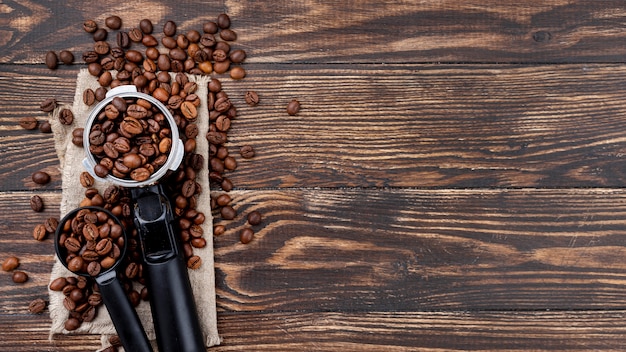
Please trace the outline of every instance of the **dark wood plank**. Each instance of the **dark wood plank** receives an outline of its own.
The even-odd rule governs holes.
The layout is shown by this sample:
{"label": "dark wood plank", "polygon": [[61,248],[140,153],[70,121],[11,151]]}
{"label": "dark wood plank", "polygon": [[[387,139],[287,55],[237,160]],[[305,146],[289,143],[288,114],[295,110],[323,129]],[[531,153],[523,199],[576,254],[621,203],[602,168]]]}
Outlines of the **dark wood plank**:
{"label": "dark wood plank", "polygon": [[[337,312],[271,312],[233,313],[219,312],[218,317],[218,328],[223,339],[221,346],[210,348],[210,351],[392,351],[435,350],[458,351],[478,350],[485,351],[522,350],[545,351],[621,351],[625,342],[625,324],[626,312],[622,310],[612,311],[601,310],[584,312],[390,312],[343,313]],[[92,335],[57,335],[52,341],[48,340],[48,330],[49,322],[45,315],[37,316],[30,315],[14,316],[0,315],[0,348],[4,351],[95,351],[99,346],[99,337]]]}
{"label": "dark wood plank", "polygon": [[[515,310],[624,309],[626,296],[623,258],[626,252],[623,215],[626,211],[626,192],[620,189],[542,190],[353,190],[256,190],[231,192],[239,216],[230,222],[214,221],[227,225],[227,233],[215,239],[215,260],[219,311],[399,311],[422,310]],[[0,259],[14,254],[23,259],[22,268],[32,276],[26,285],[13,284],[8,273],[0,275],[2,295],[0,314],[21,314],[31,300],[45,295],[53,258],[52,239],[37,243],[31,236],[32,228],[51,214],[34,213],[27,207],[31,192],[9,193],[0,193],[0,210],[4,215],[0,229]],[[239,243],[238,231],[245,226],[245,214],[258,209],[264,216],[263,224],[255,227],[257,234],[254,241],[247,245]],[[52,215],[56,212],[58,193],[45,193],[44,198]]]}
{"label": "dark wood plank", "polygon": [[[431,188],[508,187],[622,187],[626,182],[623,165],[626,146],[625,104],[626,88],[626,65],[561,65],[557,66],[479,65],[402,65],[326,66],[322,70],[313,65],[273,65],[249,64],[250,76],[242,82],[223,78],[225,89],[240,112],[229,133],[231,151],[235,156],[242,145],[249,144],[255,147],[258,156],[251,160],[239,159],[240,168],[230,175],[236,186],[243,189],[278,187],[425,187]],[[1,190],[32,189],[27,181],[34,170],[46,169],[54,173],[58,165],[50,136],[23,130],[16,124],[20,116],[44,116],[38,108],[44,97],[53,96],[64,102],[72,102],[76,68],[53,72],[21,66],[4,66],[0,69],[8,79],[0,81],[0,128],[3,132],[0,147],[5,162],[0,166]],[[261,104],[255,108],[246,105],[242,97],[251,88],[261,95]],[[293,97],[302,102],[302,111],[296,116],[287,115],[284,108]],[[54,181],[47,189],[59,189],[58,176]]]}
{"label": "dark wood plank", "polygon": [[233,27],[239,34],[236,44],[250,52],[249,62],[387,63],[466,62],[623,62],[626,49],[622,44],[625,39],[624,31],[616,30],[624,21],[625,3],[615,0],[598,2],[583,0],[573,1],[553,0],[540,2],[498,1],[494,0],[453,2],[405,2],[370,0],[357,2],[331,1],[273,1],[269,4],[253,1],[227,2],[179,1],[174,4],[164,0],[151,0],[139,6],[129,2],[111,1],[99,5],[83,2],[51,3],[39,0],[4,2],[2,15],[6,23],[0,33],[0,62],[42,64],[45,53],[49,50],[69,49],[79,54],[91,46],[92,40],[80,27],[84,20],[93,18],[102,23],[107,15],[116,14],[122,16],[127,30],[137,25],[140,19],[146,17],[154,20],[158,33],[166,20],[175,20],[182,31],[201,28],[203,22],[213,19],[224,10],[233,18]]}

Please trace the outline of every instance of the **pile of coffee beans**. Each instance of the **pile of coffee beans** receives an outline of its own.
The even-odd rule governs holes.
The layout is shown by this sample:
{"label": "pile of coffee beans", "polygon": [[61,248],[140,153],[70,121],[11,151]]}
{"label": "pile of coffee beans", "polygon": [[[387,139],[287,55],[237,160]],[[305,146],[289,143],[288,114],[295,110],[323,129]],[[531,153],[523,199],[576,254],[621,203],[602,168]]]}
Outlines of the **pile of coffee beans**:
{"label": "pile of coffee beans", "polygon": [[[96,318],[99,307],[104,304],[97,285],[94,281],[82,276],[76,277],[71,276],[69,277],[59,277],[53,280],[49,285],[49,289],[52,291],[62,292],[65,297],[63,303],[64,307],[68,310],[69,314],[64,326],[65,330],[72,331],[78,329],[83,322],[88,322],[92,321]],[[41,303],[36,300],[31,303],[35,310],[41,308]]]}
{"label": "pile of coffee beans", "polygon": [[145,181],[166,163],[173,143],[171,128],[164,115],[159,109],[146,99],[116,97],[97,114],[96,119],[89,130],[89,151],[95,158],[97,162],[94,168],[94,173],[98,176],[104,178],[109,174],[120,179],[131,179],[135,181]]}

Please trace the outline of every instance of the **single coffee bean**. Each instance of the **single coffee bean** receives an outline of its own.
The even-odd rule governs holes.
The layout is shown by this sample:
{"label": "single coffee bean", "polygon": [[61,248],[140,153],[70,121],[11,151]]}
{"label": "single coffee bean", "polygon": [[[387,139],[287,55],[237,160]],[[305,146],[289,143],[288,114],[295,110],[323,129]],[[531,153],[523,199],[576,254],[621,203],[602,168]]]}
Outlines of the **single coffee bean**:
{"label": "single coffee bean", "polygon": [[88,303],[93,306],[97,306],[103,303],[101,294],[97,293],[92,293],[92,294],[88,296]]}
{"label": "single coffee bean", "polygon": [[250,106],[254,106],[258,105],[259,101],[259,97],[257,93],[254,91],[247,91],[245,95],[245,99],[246,103]]}
{"label": "single coffee bean", "polygon": [[200,267],[202,264],[202,258],[198,256],[194,255],[193,254],[187,261],[187,267],[194,270],[200,268]]}
{"label": "single coffee bean", "polygon": [[246,72],[244,68],[240,66],[234,66],[230,71],[230,77],[235,80],[240,80],[246,77]]}
{"label": "single coffee bean", "polygon": [[88,188],[93,186],[95,181],[94,179],[88,172],[84,171],[80,174],[80,175],[79,179],[81,184],[83,187]]}
{"label": "single coffee bean", "polygon": [[71,51],[66,50],[62,50],[59,54],[59,58],[64,64],[68,65],[73,64],[74,60],[74,56]]}
{"label": "single coffee bean", "polygon": [[100,274],[102,268],[100,263],[97,261],[91,261],[87,266],[87,273],[91,276],[96,276]]}
{"label": "single coffee bean", "polygon": [[109,53],[110,49],[110,48],[109,44],[105,41],[97,41],[94,45],[94,51],[100,55],[104,55]]}
{"label": "single coffee bean", "polygon": [[65,321],[64,326],[65,330],[70,331],[72,331],[77,329],[80,327],[81,323],[79,319],[74,317],[70,317]]}
{"label": "single coffee bean", "polygon": [[12,281],[15,283],[25,283],[28,279],[29,278],[27,274],[25,272],[21,271],[14,271],[12,277]]}
{"label": "single coffee bean", "polygon": [[240,148],[240,155],[245,159],[249,159],[254,157],[255,155],[255,151],[253,147],[249,145],[245,145]]}
{"label": "single coffee bean", "polygon": [[224,13],[221,14],[217,16],[217,26],[222,29],[226,29],[230,27],[231,21],[228,15]]}
{"label": "single coffee bean", "polygon": [[58,58],[55,52],[53,51],[48,51],[45,57],[45,63],[48,68],[52,70],[56,69],[58,64]]}
{"label": "single coffee bean", "polygon": [[222,194],[216,198],[216,201],[219,206],[224,206],[228,205],[231,201],[231,197],[227,194]]}
{"label": "single coffee bean", "polygon": [[32,117],[22,117],[19,122],[20,127],[21,127],[27,130],[33,130],[37,128],[38,124],[38,122],[36,118]]}
{"label": "single coffee bean", "polygon": [[34,300],[29,304],[29,312],[33,314],[41,314],[45,309],[47,305],[47,303],[44,299],[40,298],[38,298]]}
{"label": "single coffee bean", "polygon": [[236,210],[233,207],[229,205],[228,205],[221,208],[220,213],[222,217],[223,218],[227,220],[231,220],[235,218],[237,214]]}
{"label": "single coffee bean", "polygon": [[98,27],[97,23],[93,20],[86,20],[83,24],[83,29],[88,33],[94,33],[98,28]]}
{"label": "single coffee bean", "polygon": [[172,21],[167,21],[164,25],[163,29],[163,33],[167,36],[169,37],[173,37],[176,33],[177,28],[176,24]]}
{"label": "single coffee bean", "polygon": [[106,29],[102,28],[98,28],[93,34],[93,40],[97,42],[98,41],[104,41],[106,40],[108,36],[108,32]]}
{"label": "single coffee bean", "polygon": [[43,171],[38,171],[33,173],[31,177],[33,182],[37,184],[43,185],[49,183],[50,181],[50,175]]}
{"label": "single coffee bean", "polygon": [[60,112],[58,117],[60,122],[65,125],[69,125],[73,124],[74,116],[71,110],[67,108],[63,108]]}
{"label": "single coffee bean", "polygon": [[237,38],[237,33],[230,29],[222,29],[224,30],[220,31],[220,36],[223,40],[228,41],[235,41]]}
{"label": "single coffee bean", "polygon": [[300,104],[298,100],[294,99],[287,104],[287,106],[286,110],[289,115],[296,115],[300,110]]}
{"label": "single coffee bean", "polygon": [[224,234],[225,232],[225,226],[223,225],[215,225],[213,229],[213,235],[216,236],[220,236]]}
{"label": "single coffee bean", "polygon": [[239,49],[231,51],[229,56],[231,61],[234,63],[241,63],[245,60],[246,56],[246,52],[244,50]]}
{"label": "single coffee bean", "polygon": [[2,264],[2,270],[5,271],[11,271],[15,269],[19,266],[19,260],[16,256],[11,256],[4,260]]}
{"label": "single coffee bean", "polygon": [[53,111],[57,106],[57,102],[56,99],[52,98],[46,98],[40,105],[41,112],[42,111],[48,113]]}
{"label": "single coffee bean", "polygon": [[151,34],[153,31],[153,26],[152,22],[148,19],[142,19],[139,24],[139,27],[144,34]]}
{"label": "single coffee bean", "polygon": [[250,225],[257,225],[261,223],[262,219],[262,218],[261,214],[257,211],[253,211],[249,213],[247,217],[247,220]]}
{"label": "single coffee bean", "polygon": [[229,157],[224,158],[224,167],[228,170],[232,171],[236,169],[237,168],[237,164],[236,159],[231,156],[227,156]]}
{"label": "single coffee bean", "polygon": [[54,233],[58,227],[59,221],[57,218],[51,217],[50,217],[44,222],[44,226],[47,232],[50,233]]}
{"label": "single coffee bean", "polygon": [[83,93],[83,102],[85,105],[90,106],[94,104],[96,100],[95,96],[95,92],[90,88],[87,88]]}
{"label": "single coffee bean", "polygon": [[123,32],[118,32],[116,38],[117,45],[122,48],[126,48],[130,47],[131,41],[130,36],[129,38],[129,33],[122,31]]}
{"label": "single coffee bean", "polygon": [[131,41],[136,43],[141,42],[143,38],[143,34],[140,28],[132,28],[128,33],[128,37]]}
{"label": "single coffee bean", "polygon": [[40,132],[45,133],[52,133],[52,130],[51,125],[48,121],[44,121],[39,124],[39,128]]}
{"label": "single coffee bean", "polygon": [[221,182],[221,187],[225,192],[229,192],[233,189],[234,185],[233,184],[229,179],[224,177],[222,181]]}
{"label": "single coffee bean", "polygon": [[252,240],[254,236],[254,231],[250,228],[245,228],[240,231],[240,239],[241,243],[246,244],[252,241]]}
{"label": "single coffee bean", "polygon": [[53,291],[61,291],[68,283],[65,277],[58,277],[51,282],[49,286],[49,289]]}
{"label": "single coffee bean", "polygon": [[218,32],[219,28],[217,24],[218,23],[212,22],[214,21],[210,21],[203,24],[203,32],[211,34],[215,34]]}
{"label": "single coffee bean", "polygon": [[97,312],[96,307],[92,306],[88,306],[85,311],[82,313],[81,318],[83,321],[84,322],[90,322],[94,320],[97,314]]}
{"label": "single coffee bean", "polygon": [[30,199],[30,206],[33,211],[38,212],[39,212],[43,211],[44,207],[43,201],[41,197],[37,195],[33,195]]}
{"label": "single coffee bean", "polygon": [[110,16],[105,19],[105,25],[109,28],[115,30],[120,29],[122,25],[122,19],[118,16],[112,15],[114,16]]}
{"label": "single coffee bean", "polygon": [[144,46],[149,47],[155,47],[158,45],[158,41],[154,36],[149,34],[144,34],[141,41]]}

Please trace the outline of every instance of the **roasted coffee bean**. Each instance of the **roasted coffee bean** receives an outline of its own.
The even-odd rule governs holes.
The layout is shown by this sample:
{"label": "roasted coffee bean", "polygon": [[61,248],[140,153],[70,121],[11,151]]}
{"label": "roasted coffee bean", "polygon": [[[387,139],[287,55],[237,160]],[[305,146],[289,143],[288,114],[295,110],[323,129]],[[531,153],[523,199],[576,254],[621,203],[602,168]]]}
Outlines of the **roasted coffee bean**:
{"label": "roasted coffee bean", "polygon": [[40,107],[41,111],[46,112],[48,113],[53,111],[57,106],[57,102],[56,99],[52,98],[46,98],[40,105]]}
{"label": "roasted coffee bean", "polygon": [[218,32],[219,28],[217,24],[218,23],[212,22],[214,21],[210,21],[203,24],[203,30],[205,33],[214,34]]}
{"label": "roasted coffee bean", "polygon": [[230,52],[229,56],[231,61],[234,63],[242,63],[246,58],[246,53],[244,50],[238,49]]}
{"label": "roasted coffee bean", "polygon": [[12,277],[12,281],[15,283],[24,283],[29,279],[28,274],[22,271],[14,271]]}
{"label": "roasted coffee bean", "polygon": [[69,65],[73,63],[74,61],[74,56],[71,51],[66,50],[62,50],[59,54],[59,57],[62,62],[67,65]]}
{"label": "roasted coffee bean", "polygon": [[59,291],[63,290],[63,289],[68,283],[65,277],[59,277],[55,279],[50,283],[49,288],[50,290],[59,292]]}
{"label": "roasted coffee bean", "polygon": [[44,299],[40,298],[38,298],[30,302],[28,309],[30,313],[35,314],[41,314],[45,309],[47,305],[47,303]]}
{"label": "roasted coffee bean", "polygon": [[215,62],[214,66],[213,64],[213,69],[215,73],[222,74],[226,72],[227,72],[230,67],[230,60],[226,59],[228,60],[226,60],[219,62]]}
{"label": "roasted coffee bean", "polygon": [[98,28],[98,27],[97,23],[93,20],[86,20],[83,24],[83,29],[88,33],[94,33]]}
{"label": "roasted coffee bean", "polygon": [[224,159],[224,165],[225,169],[232,171],[236,169],[237,167],[237,163],[234,157],[229,156],[225,158]]}
{"label": "roasted coffee bean", "polygon": [[244,68],[240,66],[236,66],[230,69],[230,77],[235,80],[240,80],[246,77],[246,72]]}
{"label": "roasted coffee bean", "polygon": [[80,175],[79,179],[81,184],[83,187],[88,188],[93,186],[95,181],[94,179],[88,172],[84,171],[80,174]]}
{"label": "roasted coffee bean", "polygon": [[106,40],[108,36],[108,32],[106,29],[102,28],[98,28],[93,34],[93,37],[94,41],[104,41]]}
{"label": "roasted coffee bean", "polygon": [[163,32],[166,36],[173,37],[176,33],[177,28],[176,24],[172,21],[168,21],[164,24],[163,31]]}
{"label": "roasted coffee bean", "polygon": [[74,317],[70,317],[65,321],[64,326],[65,330],[70,331],[72,331],[77,329],[80,327],[81,323],[79,319]]}
{"label": "roasted coffee bean", "polygon": [[67,125],[71,125],[73,123],[74,117],[74,116],[71,110],[67,108],[63,108],[60,112],[58,117],[61,124]]}
{"label": "roasted coffee bean", "polygon": [[240,231],[240,239],[241,243],[246,244],[252,241],[252,240],[254,236],[254,231],[250,228],[245,228]]}
{"label": "roasted coffee bean", "polygon": [[194,270],[200,268],[200,267],[202,264],[202,258],[198,256],[194,255],[193,254],[187,261],[187,267]]}
{"label": "roasted coffee bean", "polygon": [[156,47],[158,44],[158,40],[152,35],[148,34],[144,34],[142,39],[141,41],[144,46],[149,47]]}
{"label": "roasted coffee bean", "polygon": [[46,228],[44,224],[40,224],[36,225],[33,231],[33,238],[38,241],[44,241],[47,235],[47,231]]}
{"label": "roasted coffee bean", "polygon": [[233,188],[234,187],[232,182],[227,178],[224,177],[221,182],[221,189],[227,192],[231,191]]}
{"label": "roasted coffee bean", "polygon": [[143,34],[140,28],[132,28],[128,33],[128,39],[129,39],[133,42],[137,43],[141,42],[143,38]]}
{"label": "roasted coffee bean", "polygon": [[259,101],[259,97],[257,93],[254,91],[247,91],[245,95],[245,99],[246,103],[250,106],[254,106],[258,105]]}
{"label": "roasted coffee bean", "polygon": [[30,206],[32,210],[36,212],[40,212],[43,211],[44,207],[43,199],[39,196],[37,195],[33,195],[30,199]]}
{"label": "roasted coffee bean", "polygon": [[106,97],[106,93],[107,93],[106,89],[102,87],[98,87],[95,91],[95,95],[96,101],[101,101],[105,99]]}
{"label": "roasted coffee bean", "polygon": [[48,68],[52,70],[56,69],[58,65],[58,58],[55,52],[53,51],[48,51],[45,57],[45,63]]}
{"label": "roasted coffee bean", "polygon": [[57,228],[59,223],[58,219],[54,218],[55,217],[50,217],[44,222],[44,226],[47,232],[49,233],[53,233],[55,232]]}
{"label": "roasted coffee bean", "polygon": [[19,123],[20,127],[21,127],[27,130],[33,130],[37,128],[38,124],[38,122],[36,118],[32,117],[21,117]]}
{"label": "roasted coffee bean", "polygon": [[97,312],[96,307],[92,306],[90,306],[82,313],[81,318],[83,321],[84,322],[90,322],[94,320],[97,314]]}
{"label": "roasted coffee bean", "polygon": [[19,266],[19,260],[18,258],[14,256],[9,256],[11,257],[6,258],[2,264],[2,270],[5,271],[11,271],[15,269]]}
{"label": "roasted coffee bean", "polygon": [[39,128],[40,132],[45,133],[51,133],[52,131],[51,125],[48,121],[44,121],[39,124]]}
{"label": "roasted coffee bean", "polygon": [[50,175],[43,171],[37,171],[32,174],[32,181],[38,184],[42,185],[46,184],[50,182]]}
{"label": "roasted coffee bean", "polygon": [[72,143],[77,146],[82,147],[83,147],[83,133],[84,129],[82,128],[76,128],[72,130]]}
{"label": "roasted coffee bean", "polygon": [[254,157],[255,155],[255,151],[253,147],[249,145],[245,145],[240,148],[240,155],[245,159],[249,159]]}
{"label": "roasted coffee bean", "polygon": [[94,104],[96,100],[95,93],[91,88],[88,88],[84,90],[83,95],[83,102],[85,105],[90,106]]}
{"label": "roasted coffee bean", "polygon": [[247,217],[247,220],[250,225],[257,225],[261,223],[262,219],[262,218],[261,214],[257,211],[253,211],[249,213]]}
{"label": "roasted coffee bean", "polygon": [[213,229],[213,235],[216,236],[220,236],[224,234],[225,232],[225,226],[223,225],[215,225]]}
{"label": "roasted coffee bean", "polygon": [[103,72],[103,68],[101,64],[97,62],[93,62],[89,64],[88,63],[87,69],[88,67],[88,71],[92,76],[96,77],[99,77],[102,73]]}
{"label": "roasted coffee bean", "polygon": [[231,220],[235,218],[237,214],[236,210],[231,206],[230,205],[226,205],[220,209],[220,213],[222,217],[223,218],[227,220]]}
{"label": "roasted coffee bean", "polygon": [[93,306],[97,306],[103,303],[102,297],[101,294],[97,293],[92,293],[92,294],[88,296],[88,303]]}
{"label": "roasted coffee bean", "polygon": [[85,63],[89,64],[91,63],[98,62],[99,60],[99,55],[94,51],[87,51],[83,53],[82,57],[85,62]]}
{"label": "roasted coffee bean", "polygon": [[122,48],[126,48],[130,47],[131,41],[129,34],[129,33],[123,31],[117,33],[116,38],[117,45]]}
{"label": "roasted coffee bean", "polygon": [[220,31],[220,36],[223,40],[228,41],[235,41],[237,38],[237,33],[230,29],[222,29],[224,30]]}
{"label": "roasted coffee bean", "polygon": [[87,274],[89,274],[91,276],[96,276],[100,274],[102,268],[100,263],[97,261],[91,261],[87,266]]}
{"label": "roasted coffee bean", "polygon": [[231,22],[230,18],[227,14],[223,13],[217,16],[217,26],[222,29],[226,29],[230,27]]}
{"label": "roasted coffee bean", "polygon": [[113,15],[114,16],[110,16],[105,19],[105,25],[109,28],[115,30],[120,29],[122,25],[122,20],[119,16]]}
{"label": "roasted coffee bean", "polygon": [[147,34],[151,34],[153,30],[153,26],[152,22],[148,19],[142,19],[139,24],[139,27],[143,33]]}
{"label": "roasted coffee bean", "polygon": [[109,53],[110,49],[110,48],[109,44],[105,41],[97,41],[94,45],[94,51],[100,55],[104,55]]}
{"label": "roasted coffee bean", "polygon": [[300,110],[300,104],[298,100],[294,99],[287,104],[287,106],[286,110],[289,115],[296,115]]}

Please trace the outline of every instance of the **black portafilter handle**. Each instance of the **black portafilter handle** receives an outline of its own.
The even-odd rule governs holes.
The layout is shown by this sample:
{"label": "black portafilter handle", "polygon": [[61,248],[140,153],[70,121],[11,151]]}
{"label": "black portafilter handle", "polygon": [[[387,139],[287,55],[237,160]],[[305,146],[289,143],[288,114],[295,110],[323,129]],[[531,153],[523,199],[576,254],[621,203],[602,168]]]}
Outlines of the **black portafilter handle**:
{"label": "black portafilter handle", "polygon": [[138,231],[143,252],[144,260],[144,267],[149,295],[157,342],[160,351],[182,351],[187,352],[206,351],[205,345],[186,265],[183,259],[179,236],[175,233],[173,223],[174,219],[169,201],[160,185],[151,186],[131,189],[134,206],[134,221]]}

